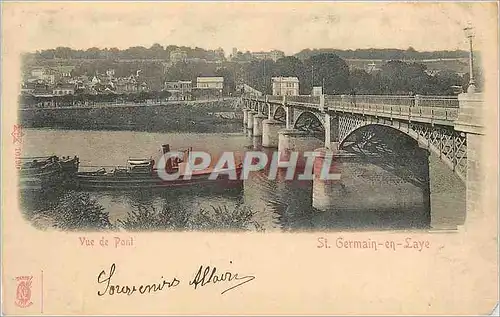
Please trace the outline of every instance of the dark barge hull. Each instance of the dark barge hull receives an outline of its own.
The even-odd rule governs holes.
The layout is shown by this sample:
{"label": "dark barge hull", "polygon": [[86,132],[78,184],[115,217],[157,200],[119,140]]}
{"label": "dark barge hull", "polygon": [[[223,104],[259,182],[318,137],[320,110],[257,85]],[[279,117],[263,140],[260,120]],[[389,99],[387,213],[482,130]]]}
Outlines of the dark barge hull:
{"label": "dark barge hull", "polygon": [[[19,177],[19,188],[21,191],[42,190],[57,188],[63,186],[69,186],[73,181],[79,165],[79,159],[76,157],[72,159],[66,159],[62,160],[55,156],[49,157],[22,158],[26,161],[32,160],[31,164],[28,162],[22,165],[18,175]],[[45,159],[37,163],[31,159],[41,159],[39,158]]]}
{"label": "dark barge hull", "polygon": [[81,172],[76,175],[76,184],[79,189],[118,190],[143,189],[168,188],[178,188],[198,186],[203,187],[213,187],[224,188],[239,187],[243,185],[243,180],[230,180],[227,175],[220,175],[214,180],[208,179],[210,174],[206,174],[192,175],[191,179],[185,180],[181,177],[175,180],[168,181],[162,179],[156,175],[93,175],[90,173],[85,173]]}

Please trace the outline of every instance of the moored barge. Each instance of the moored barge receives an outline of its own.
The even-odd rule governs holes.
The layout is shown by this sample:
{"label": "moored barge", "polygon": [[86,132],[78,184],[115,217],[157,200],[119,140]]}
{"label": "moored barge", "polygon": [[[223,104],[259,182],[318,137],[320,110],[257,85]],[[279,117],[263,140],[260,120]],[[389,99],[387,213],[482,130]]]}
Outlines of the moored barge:
{"label": "moored barge", "polygon": [[35,157],[24,157],[20,158],[19,173],[19,188],[22,190],[36,190],[49,189],[61,186],[65,186],[73,183],[74,179],[79,167],[79,158],[76,156],[72,158],[63,156],[64,157],[53,156]]}
{"label": "moored barge", "polygon": [[[214,180],[208,178],[214,170],[209,168],[203,170],[192,171],[190,179],[184,179],[186,163],[192,148],[180,149],[176,151],[183,153],[182,158],[171,157],[167,160],[164,169],[167,173],[172,174],[179,173],[177,178],[173,180],[165,180],[161,178],[155,162],[152,158],[147,159],[141,158],[129,158],[125,167],[116,167],[110,170],[103,168],[89,172],[78,172],[76,175],[78,188],[83,189],[120,190],[183,187],[199,185],[203,186],[232,187],[241,186],[240,174],[242,169],[241,164],[235,167],[236,180],[229,179],[228,174],[221,174]],[[170,151],[169,145],[163,145],[163,155]]]}

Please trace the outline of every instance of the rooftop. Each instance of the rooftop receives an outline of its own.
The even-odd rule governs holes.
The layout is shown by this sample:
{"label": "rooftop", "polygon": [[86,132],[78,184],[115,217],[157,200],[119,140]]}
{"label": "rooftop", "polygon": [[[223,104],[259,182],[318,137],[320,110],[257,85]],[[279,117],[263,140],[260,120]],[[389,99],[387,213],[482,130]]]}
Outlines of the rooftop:
{"label": "rooftop", "polygon": [[74,85],[70,84],[61,84],[57,85],[54,89],[74,89],[75,87]]}
{"label": "rooftop", "polygon": [[289,81],[294,82],[299,82],[299,79],[296,77],[272,77],[272,81],[283,81],[287,82],[285,81],[291,82]]}
{"label": "rooftop", "polygon": [[205,82],[222,81],[223,83],[224,79],[223,77],[197,77],[197,82]]}

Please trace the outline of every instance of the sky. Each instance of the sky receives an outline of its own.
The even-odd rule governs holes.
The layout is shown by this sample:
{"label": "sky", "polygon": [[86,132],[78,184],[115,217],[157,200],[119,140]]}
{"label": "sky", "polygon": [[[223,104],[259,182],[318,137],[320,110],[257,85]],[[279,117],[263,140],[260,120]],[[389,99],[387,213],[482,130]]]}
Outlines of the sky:
{"label": "sky", "polygon": [[306,48],[334,48],[341,49],[376,48],[398,48],[405,49],[410,46],[420,51],[468,49],[463,29],[469,22],[475,27],[477,45],[485,44],[497,26],[497,6],[493,3],[408,3],[366,2],[348,3],[336,2],[191,2],[187,3],[163,2],[136,3],[128,2],[113,3],[95,2],[73,3],[3,3],[2,25],[4,33],[20,51],[29,51],[66,46],[77,49],[116,47],[122,49],[132,46],[150,47],[154,42],[163,45],[179,45],[212,49],[222,47],[228,55],[234,46],[242,51],[283,50],[288,56]]}

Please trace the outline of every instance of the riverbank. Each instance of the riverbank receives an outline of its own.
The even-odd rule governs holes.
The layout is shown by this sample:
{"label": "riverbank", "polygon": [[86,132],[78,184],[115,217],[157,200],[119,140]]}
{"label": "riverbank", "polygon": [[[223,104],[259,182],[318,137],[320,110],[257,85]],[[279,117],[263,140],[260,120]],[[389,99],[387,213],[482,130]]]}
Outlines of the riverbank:
{"label": "riverbank", "polygon": [[[171,104],[161,105],[110,107],[84,108],[36,109],[25,109],[19,112],[19,123],[26,128],[46,128],[88,130],[123,130],[157,132],[184,132],[188,131],[197,132],[214,132],[227,131],[228,127],[232,127],[231,131],[241,127],[241,111],[234,107],[231,100],[224,100],[217,103],[209,104]],[[220,112],[228,114],[221,116]]]}

